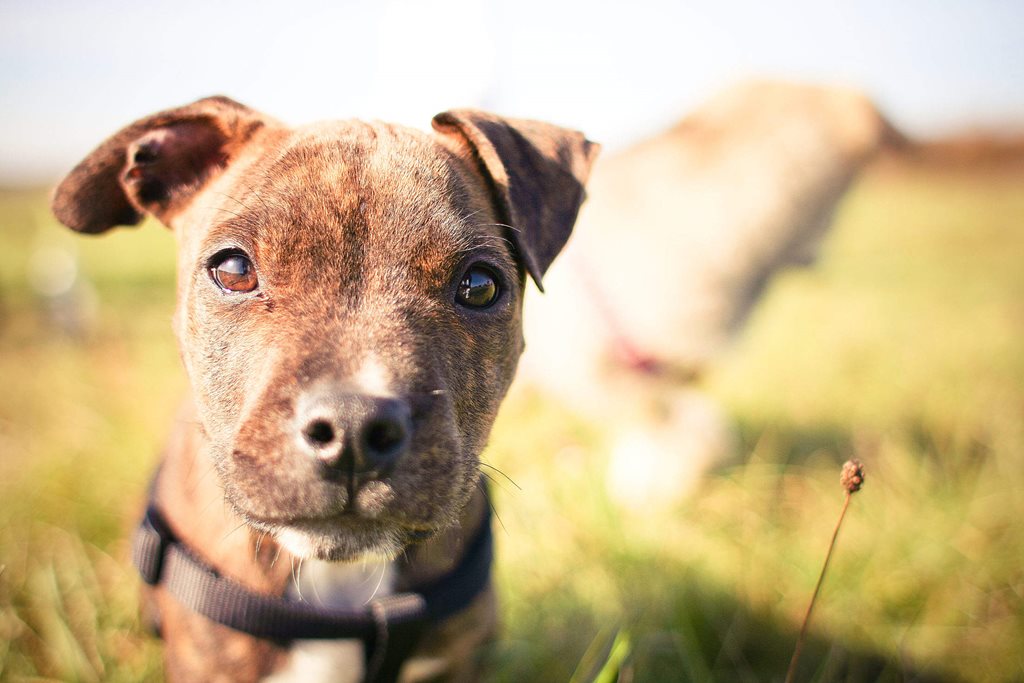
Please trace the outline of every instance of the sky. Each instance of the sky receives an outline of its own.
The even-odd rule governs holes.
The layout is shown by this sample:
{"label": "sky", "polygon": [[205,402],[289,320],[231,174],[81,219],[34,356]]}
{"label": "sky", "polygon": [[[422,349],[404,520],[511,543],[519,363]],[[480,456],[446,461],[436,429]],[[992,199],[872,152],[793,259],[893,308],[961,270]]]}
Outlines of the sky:
{"label": "sky", "polygon": [[452,107],[477,106],[505,114],[546,120],[580,129],[612,151],[666,127],[721,88],[749,78],[778,78],[858,87],[868,93],[895,124],[913,136],[935,136],[962,130],[1024,130],[1024,3],[1017,0],[730,0],[714,2],[500,0],[257,1],[0,0],[0,185],[52,182],[107,136],[136,118],[211,94],[224,94],[293,124],[333,118],[375,118],[428,128],[431,115]]}

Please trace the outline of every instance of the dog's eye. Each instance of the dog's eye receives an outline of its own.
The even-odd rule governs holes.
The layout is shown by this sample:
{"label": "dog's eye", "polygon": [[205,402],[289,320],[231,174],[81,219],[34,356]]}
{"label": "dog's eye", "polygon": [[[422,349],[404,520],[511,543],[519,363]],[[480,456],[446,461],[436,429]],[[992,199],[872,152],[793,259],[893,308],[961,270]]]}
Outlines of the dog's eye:
{"label": "dog's eye", "polygon": [[250,292],[256,289],[258,285],[258,281],[255,269],[249,258],[243,254],[236,252],[227,252],[214,258],[209,267],[210,274],[215,283],[224,291],[241,293]]}
{"label": "dog's eye", "polygon": [[497,300],[501,291],[497,278],[488,268],[481,266],[472,266],[464,275],[460,282],[457,292],[457,301],[464,306],[479,309],[487,308]]}

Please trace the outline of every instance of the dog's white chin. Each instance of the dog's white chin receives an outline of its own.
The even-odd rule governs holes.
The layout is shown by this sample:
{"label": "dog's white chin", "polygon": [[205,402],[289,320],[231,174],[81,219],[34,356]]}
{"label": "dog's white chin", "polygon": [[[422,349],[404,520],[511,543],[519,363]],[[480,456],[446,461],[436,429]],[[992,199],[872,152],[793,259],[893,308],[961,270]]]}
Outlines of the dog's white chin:
{"label": "dog's white chin", "polygon": [[299,526],[283,527],[274,531],[274,536],[283,548],[297,558],[333,561],[349,561],[376,557],[391,560],[403,550],[405,536],[397,526],[377,524],[362,526],[356,529],[348,528],[341,529],[317,528],[311,524],[303,524]]}

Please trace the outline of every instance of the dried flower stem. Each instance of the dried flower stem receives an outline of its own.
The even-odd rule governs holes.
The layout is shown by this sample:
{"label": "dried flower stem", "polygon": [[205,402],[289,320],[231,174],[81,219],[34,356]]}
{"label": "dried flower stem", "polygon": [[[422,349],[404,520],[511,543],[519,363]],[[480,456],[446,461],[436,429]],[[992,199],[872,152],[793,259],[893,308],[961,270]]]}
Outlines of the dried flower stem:
{"label": "dried flower stem", "polygon": [[824,563],[811,599],[806,611],[798,638],[784,683],[793,683],[797,665],[803,645],[813,609],[825,577],[842,523],[849,505],[852,494],[860,489],[864,479],[863,464],[857,460],[851,460],[844,464],[840,482],[845,490],[844,503],[834,529]]}

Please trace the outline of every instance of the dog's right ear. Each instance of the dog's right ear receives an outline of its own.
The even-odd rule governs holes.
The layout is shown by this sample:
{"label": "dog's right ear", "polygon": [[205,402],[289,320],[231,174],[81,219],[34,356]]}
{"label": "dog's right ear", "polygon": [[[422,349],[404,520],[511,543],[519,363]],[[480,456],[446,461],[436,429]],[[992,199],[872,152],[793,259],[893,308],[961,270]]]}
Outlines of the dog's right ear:
{"label": "dog's right ear", "polygon": [[52,199],[52,211],[63,224],[79,232],[100,233],[118,225],[137,225],[146,213],[151,213],[165,225],[192,200],[196,192],[229,163],[260,128],[273,120],[225,97],[210,97],[180,108],[161,112],[132,123],[101,144],[69,173],[55,190]]}
{"label": "dog's right ear", "polygon": [[467,143],[483,175],[487,178],[502,220],[507,224],[509,239],[539,290],[543,292],[542,275],[567,242],[585,197],[584,186],[601,145],[586,140],[582,133],[537,121],[503,118],[479,110],[464,109],[445,112],[433,117],[433,128],[443,136],[457,135]]}

